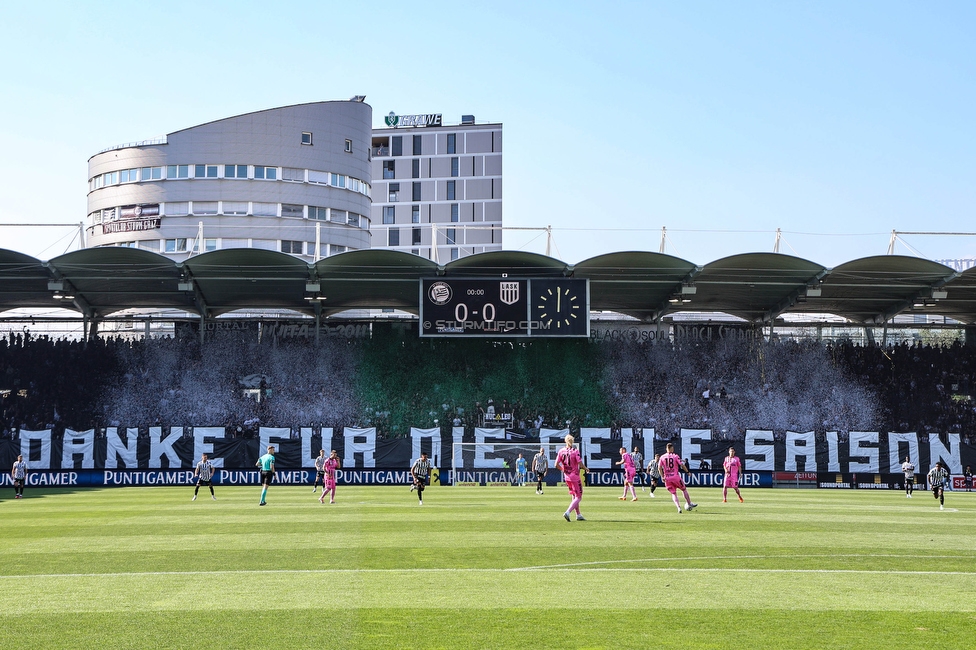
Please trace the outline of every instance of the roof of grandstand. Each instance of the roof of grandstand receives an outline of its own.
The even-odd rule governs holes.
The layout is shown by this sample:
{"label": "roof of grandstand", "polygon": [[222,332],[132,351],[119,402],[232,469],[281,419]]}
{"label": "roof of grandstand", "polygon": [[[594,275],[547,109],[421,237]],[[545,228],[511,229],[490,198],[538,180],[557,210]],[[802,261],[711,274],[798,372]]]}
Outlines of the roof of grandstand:
{"label": "roof of grandstand", "polygon": [[702,266],[661,252],[619,252],[597,256],[572,265],[540,254],[514,251],[489,252],[470,256],[442,265],[414,255],[390,250],[349,251],[310,264],[289,254],[257,249],[225,249],[192,256],[181,263],[149,251],[120,247],[82,249],[45,261],[0,248],[0,311],[22,308],[68,308],[98,319],[122,310],[163,308],[183,310],[210,318],[240,309],[286,309],[328,316],[352,309],[396,309],[415,314],[419,312],[419,279],[433,277],[576,277],[590,280],[590,310],[612,311],[650,321],[673,312],[722,312],[754,322],[768,322],[785,313],[828,313],[866,324],[882,324],[902,312],[946,316],[967,324],[976,321],[976,269],[959,272],[941,264],[920,258],[892,255],[866,257],[829,268],[804,259],[777,253],[748,253],[723,258]]}

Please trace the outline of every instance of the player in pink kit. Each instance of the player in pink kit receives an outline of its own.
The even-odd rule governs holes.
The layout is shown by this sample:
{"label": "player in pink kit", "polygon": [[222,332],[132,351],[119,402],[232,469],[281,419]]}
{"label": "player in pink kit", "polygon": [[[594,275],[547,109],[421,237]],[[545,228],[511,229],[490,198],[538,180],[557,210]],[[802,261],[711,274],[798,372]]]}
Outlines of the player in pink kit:
{"label": "player in pink kit", "polygon": [[620,448],[621,460],[615,465],[623,465],[624,471],[624,494],[618,498],[625,501],[629,491],[633,494],[632,502],[637,500],[636,491],[634,487],[634,481],[636,474],[636,467],[633,459],[624,446]]}
{"label": "player in pink kit", "polygon": [[580,511],[579,505],[582,497],[582,482],[580,476],[580,470],[582,463],[579,451],[574,448],[574,436],[566,435],[565,440],[566,446],[557,453],[555,468],[563,472],[563,479],[567,485],[572,500],[569,507],[563,516],[566,520],[570,522],[570,513],[575,511],[577,521],[586,521]]}
{"label": "player in pink kit", "polygon": [[728,451],[728,455],[723,464],[725,474],[723,484],[723,502],[727,502],[727,490],[731,487],[735,492],[741,504],[743,501],[738,485],[741,468],[741,461],[735,454],[735,448],[730,446]]}
{"label": "player in pink kit", "polygon": [[664,480],[665,487],[671,494],[680,515],[681,507],[676,491],[681,490],[684,496],[686,502],[685,509],[689,511],[698,506],[690,501],[690,497],[685,484],[680,474],[682,469],[687,472],[688,470],[681,458],[674,452],[674,446],[671,442],[666,445],[666,453],[662,455],[659,461],[659,468]]}
{"label": "player in pink kit", "polygon": [[335,503],[336,482],[337,480],[336,472],[341,466],[337,452],[332,450],[329,457],[324,463],[323,491],[320,497],[320,503],[323,503],[327,492],[330,496],[330,505]]}

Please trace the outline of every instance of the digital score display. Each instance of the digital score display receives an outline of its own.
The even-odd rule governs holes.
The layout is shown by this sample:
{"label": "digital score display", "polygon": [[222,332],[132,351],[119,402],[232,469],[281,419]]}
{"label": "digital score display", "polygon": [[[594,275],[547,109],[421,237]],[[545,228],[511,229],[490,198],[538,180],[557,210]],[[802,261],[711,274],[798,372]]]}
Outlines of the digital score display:
{"label": "digital score display", "polygon": [[589,304],[588,281],[584,279],[513,279],[505,278],[483,279],[458,279],[426,278],[421,280],[420,315],[420,336],[441,337],[589,337]]}

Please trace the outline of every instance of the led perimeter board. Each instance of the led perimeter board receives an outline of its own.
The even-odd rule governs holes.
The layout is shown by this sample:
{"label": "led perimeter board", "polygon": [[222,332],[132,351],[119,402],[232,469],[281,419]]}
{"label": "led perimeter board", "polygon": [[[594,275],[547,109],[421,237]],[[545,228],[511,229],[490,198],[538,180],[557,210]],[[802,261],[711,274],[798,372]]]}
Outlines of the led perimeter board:
{"label": "led perimeter board", "polygon": [[500,338],[523,337],[589,337],[589,288],[587,279],[556,278],[532,279],[521,278],[463,279],[423,278],[420,284],[420,337],[485,337]]}

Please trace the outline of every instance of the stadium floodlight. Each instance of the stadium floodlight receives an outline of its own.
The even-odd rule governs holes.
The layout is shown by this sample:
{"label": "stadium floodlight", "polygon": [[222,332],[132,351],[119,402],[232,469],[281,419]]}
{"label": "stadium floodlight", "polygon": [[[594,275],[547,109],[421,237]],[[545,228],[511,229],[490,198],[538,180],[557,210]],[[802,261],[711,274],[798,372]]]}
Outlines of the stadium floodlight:
{"label": "stadium floodlight", "polygon": [[64,283],[61,281],[49,281],[47,287],[48,285],[48,290],[53,291],[62,291],[64,288]]}
{"label": "stadium floodlight", "polygon": [[680,292],[683,295],[693,295],[697,293],[697,287],[692,284],[682,284]]}
{"label": "stadium floodlight", "polygon": [[812,297],[821,297],[822,293],[822,289],[819,285],[815,286],[811,285],[806,288],[805,296],[809,298]]}
{"label": "stadium floodlight", "polygon": [[933,289],[931,293],[931,298],[935,300],[947,299],[947,294],[948,296],[947,290],[941,289]]}

